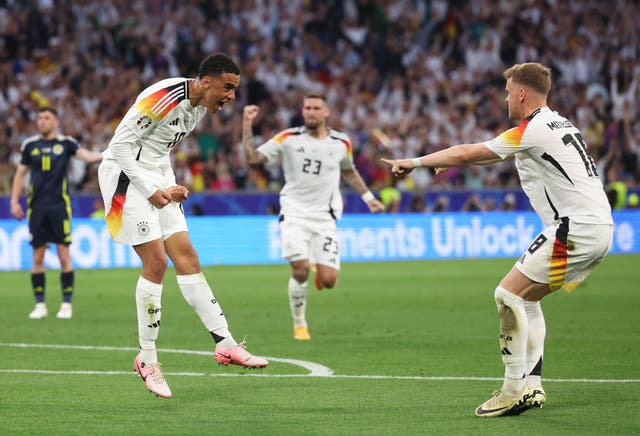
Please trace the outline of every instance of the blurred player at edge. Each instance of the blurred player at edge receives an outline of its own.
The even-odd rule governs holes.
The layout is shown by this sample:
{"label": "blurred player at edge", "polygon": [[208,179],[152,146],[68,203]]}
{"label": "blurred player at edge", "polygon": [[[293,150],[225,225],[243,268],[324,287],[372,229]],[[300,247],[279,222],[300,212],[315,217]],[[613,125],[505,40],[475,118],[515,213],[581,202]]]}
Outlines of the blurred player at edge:
{"label": "blurred player at edge", "polygon": [[72,215],[70,199],[68,192],[67,172],[71,157],[74,156],[88,163],[95,163],[102,160],[102,155],[79,146],[75,139],[58,133],[59,121],[57,110],[50,107],[44,107],[38,110],[37,125],[39,135],[27,138],[21,145],[21,161],[17,169],[12,187],[10,204],[12,216],[20,221],[25,215],[19,200],[23,189],[26,173],[30,172],[29,192],[27,200],[27,219],[29,223],[30,240],[33,250],[31,281],[36,303],[34,310],[29,315],[29,319],[43,319],[49,314],[45,302],[45,277],[44,260],[47,243],[55,243],[60,263],[60,277],[62,292],[62,303],[56,318],[69,320],[72,316],[72,297],[74,289],[74,273],[69,248],[71,242],[71,219]]}
{"label": "blurred player at edge", "polygon": [[217,53],[208,56],[201,62],[197,79],[171,78],[160,81],[143,90],[119,124],[99,168],[99,184],[104,199],[107,225],[112,238],[116,242],[132,246],[142,261],[142,271],[135,288],[140,352],[134,360],[134,369],[140,375],[148,389],[160,397],[169,398],[171,393],[158,362],[156,343],[160,327],[162,283],[168,265],[167,254],[174,264],[178,285],[184,297],[200,318],[215,342],[214,358],[220,364],[235,364],[251,368],[267,367],[268,361],[252,355],[245,348],[245,343],[238,344],[230,333],[226,319],[201,270],[198,256],[190,240],[182,206],[189,193],[185,187],[176,185],[174,172],[170,165],[170,152],[185,136],[191,132],[208,111],[215,113],[234,100],[240,81],[240,70],[234,61],[225,54]]}
{"label": "blurred player at edge", "polygon": [[300,340],[310,340],[306,319],[307,283],[310,268],[315,264],[317,289],[333,287],[338,279],[340,260],[336,220],[341,217],[343,205],[339,187],[341,175],[353,190],[359,193],[371,212],[381,212],[385,208],[368,189],[353,163],[351,141],[345,133],[330,128],[325,124],[330,112],[324,96],[314,94],[305,96],[302,109],[304,126],[288,128],[255,149],[252,125],[259,111],[256,105],[246,106],[243,111],[242,132],[243,149],[248,164],[257,164],[280,158],[286,182],[280,193],[280,223],[283,257],[290,262],[291,274],[288,284],[289,301],[294,327],[294,338]]}
{"label": "blurred player at edge", "polygon": [[532,243],[498,285],[494,295],[499,314],[500,331],[499,340],[505,375],[502,388],[476,409],[476,415],[483,417],[519,414],[533,407],[542,407],[547,397],[541,385],[541,372],[546,328],[540,304],[542,297],[560,288],[570,292],[585,279],[607,254],[612,243],[613,223],[610,207],[593,160],[589,155],[583,135],[565,118],[547,107],[547,97],[551,87],[550,69],[538,63],[525,63],[512,66],[503,73],[506,83],[509,118],[522,123],[487,142],[459,145],[415,159],[383,160],[392,166],[392,173],[402,176],[421,166],[436,167],[438,171],[457,165],[494,163],[514,155],[522,188],[546,228]]}

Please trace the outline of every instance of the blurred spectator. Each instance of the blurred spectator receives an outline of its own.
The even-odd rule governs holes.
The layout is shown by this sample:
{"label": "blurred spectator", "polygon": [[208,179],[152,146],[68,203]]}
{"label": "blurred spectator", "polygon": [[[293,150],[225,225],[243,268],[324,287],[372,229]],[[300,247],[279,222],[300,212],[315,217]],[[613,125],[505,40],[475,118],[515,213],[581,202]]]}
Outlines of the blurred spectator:
{"label": "blurred spectator", "polygon": [[188,158],[185,152],[181,150],[179,150],[173,154],[174,165],[173,166],[176,180],[176,184],[184,186],[191,191],[193,190],[193,177],[190,168],[188,164]]}
{"label": "blurred spectator", "polygon": [[471,165],[466,167],[464,173],[462,173],[464,176],[463,185],[464,189],[472,191],[476,190],[480,190],[484,188],[484,177],[485,167],[480,166],[476,165]]}
{"label": "blurred spectator", "polygon": [[506,193],[499,207],[499,210],[504,211],[508,211],[515,210],[516,208],[516,198],[514,194],[512,193]]}
{"label": "blurred spectator", "polygon": [[400,211],[401,197],[401,192],[397,189],[396,184],[397,178],[393,177],[388,178],[387,186],[382,189],[378,192],[380,200],[384,206],[385,212],[390,213],[397,213]]}
{"label": "blurred spectator", "polygon": [[[632,0],[609,2],[590,0],[563,2],[544,0],[409,1],[405,0],[328,2],[279,0],[235,2],[146,2],[142,8],[135,2],[86,0],[81,2],[55,2],[54,8],[43,8],[39,2],[0,1],[0,193],[7,193],[7,180],[14,169],[9,152],[29,135],[28,127],[37,108],[46,104],[58,107],[68,133],[99,152],[106,145],[129,104],[141,90],[159,77],[175,76],[194,77],[200,59],[210,51],[225,50],[241,63],[242,79],[236,105],[203,122],[189,150],[182,146],[192,178],[193,192],[214,189],[280,190],[283,176],[277,168],[261,166],[253,171],[233,152],[240,140],[240,109],[247,103],[261,106],[261,118],[255,123],[255,134],[265,138],[301,122],[296,102],[309,91],[324,92],[336,113],[331,126],[344,131],[354,140],[353,158],[366,183],[381,189],[386,186],[385,169],[379,169],[380,146],[370,133],[376,126],[392,139],[387,151],[394,157],[424,154],[451,144],[482,141],[511,125],[504,113],[504,90],[495,73],[516,62],[539,61],[552,65],[554,88],[548,104],[576,121],[603,177],[610,166],[621,163],[620,178],[635,188],[639,185],[640,103],[640,3]],[[434,178],[427,170],[416,173],[396,186],[399,190],[421,190],[510,188],[518,186],[513,160],[489,167],[455,168]],[[74,189],[96,192],[95,175],[79,166],[70,177]],[[225,161],[232,183],[218,177],[216,168],[196,164]],[[531,32],[516,32],[524,24]]]}
{"label": "blurred spectator", "polygon": [[267,215],[279,215],[280,211],[280,205],[276,203],[272,203],[274,204],[270,204],[266,207],[266,211],[265,211]]}
{"label": "blurred spectator", "polygon": [[427,209],[424,194],[417,192],[412,195],[408,207],[407,212],[416,213],[426,213]]}
{"label": "blurred spectator", "polygon": [[620,179],[618,169],[616,165],[612,165],[607,172],[607,183],[605,189],[611,208],[618,210],[626,208],[627,192],[627,186],[625,182]]}
{"label": "blurred spectator", "polygon": [[213,191],[218,191],[227,192],[235,190],[235,184],[231,175],[226,161],[219,161],[215,166],[214,176],[209,185],[209,189]]}
{"label": "blurred spectator", "polygon": [[465,202],[461,208],[461,212],[477,212],[483,210],[483,204],[481,198],[475,193],[470,194]]}
{"label": "blurred spectator", "polygon": [[494,197],[493,196],[489,196],[484,202],[482,206],[482,210],[485,211],[492,211],[495,209],[496,205],[496,201]]}
{"label": "blurred spectator", "polygon": [[95,219],[104,219],[105,215],[104,204],[101,198],[97,198],[94,202],[93,209],[92,213],[90,214],[90,218]]}
{"label": "blurred spectator", "polygon": [[448,210],[449,205],[449,201],[448,197],[442,195],[437,198],[433,210],[432,208],[432,212],[447,212]]}
{"label": "blurred spectator", "polygon": [[199,203],[195,203],[191,208],[191,213],[189,213],[193,216],[201,216],[204,214],[203,211],[202,207]]}

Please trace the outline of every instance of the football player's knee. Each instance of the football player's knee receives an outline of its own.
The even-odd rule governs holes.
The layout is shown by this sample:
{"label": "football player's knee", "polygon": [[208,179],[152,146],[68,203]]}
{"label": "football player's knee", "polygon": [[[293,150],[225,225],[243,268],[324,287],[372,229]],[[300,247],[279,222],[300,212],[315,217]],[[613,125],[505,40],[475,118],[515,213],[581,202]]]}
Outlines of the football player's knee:
{"label": "football player's knee", "polygon": [[38,247],[33,249],[33,264],[39,266],[43,266],[44,262],[45,252],[45,247]]}
{"label": "football player's knee", "polygon": [[303,283],[307,281],[309,275],[310,269],[310,265],[308,261],[299,261],[291,262],[290,267],[291,265],[291,276],[299,283]]}
{"label": "football player's knee", "polygon": [[338,278],[338,274],[336,273],[334,274],[330,274],[319,277],[319,279],[322,284],[325,288],[329,289],[333,288],[336,284]]}
{"label": "football player's knee", "polygon": [[154,272],[164,274],[166,271],[168,267],[168,260],[166,256],[162,255],[163,256],[155,256],[150,259],[150,264],[149,266]]}
{"label": "football player's knee", "polygon": [[195,250],[193,250],[172,260],[176,269],[179,274],[194,274],[200,272],[199,258]]}
{"label": "football player's knee", "polygon": [[496,302],[497,308],[499,315],[499,320],[501,328],[508,330],[514,327],[516,323],[515,316],[512,309],[508,305],[508,304],[505,300],[503,291],[499,286],[494,293],[494,298]]}
{"label": "football player's knee", "polygon": [[307,270],[301,268],[297,268],[292,271],[292,277],[299,283],[303,283],[307,281],[309,273],[309,272],[308,268]]}

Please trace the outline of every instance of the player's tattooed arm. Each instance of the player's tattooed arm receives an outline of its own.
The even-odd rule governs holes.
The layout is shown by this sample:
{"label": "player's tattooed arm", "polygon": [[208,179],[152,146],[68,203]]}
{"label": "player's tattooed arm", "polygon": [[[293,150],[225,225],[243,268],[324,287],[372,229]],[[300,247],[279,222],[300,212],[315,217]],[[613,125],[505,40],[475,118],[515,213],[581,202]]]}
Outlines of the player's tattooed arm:
{"label": "player's tattooed arm", "polygon": [[379,212],[384,211],[384,206],[368,189],[359,172],[354,168],[340,170],[343,178],[351,188],[361,195],[362,200],[366,203],[371,212]]}
{"label": "player's tattooed arm", "polygon": [[251,165],[263,163],[267,160],[263,154],[256,151],[254,138],[252,128],[253,121],[258,114],[259,110],[258,106],[254,105],[249,105],[244,107],[243,111],[242,126],[242,144],[246,162]]}

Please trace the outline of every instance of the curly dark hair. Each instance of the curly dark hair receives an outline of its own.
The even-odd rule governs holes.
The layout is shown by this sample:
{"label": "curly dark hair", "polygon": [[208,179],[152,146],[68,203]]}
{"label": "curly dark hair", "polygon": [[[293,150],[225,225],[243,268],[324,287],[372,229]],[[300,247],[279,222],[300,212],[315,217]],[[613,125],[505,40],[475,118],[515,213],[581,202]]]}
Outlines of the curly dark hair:
{"label": "curly dark hair", "polygon": [[214,77],[226,73],[230,73],[240,75],[240,70],[238,66],[231,58],[231,57],[223,53],[215,53],[206,57],[200,64],[198,78],[203,78],[207,76]]}

